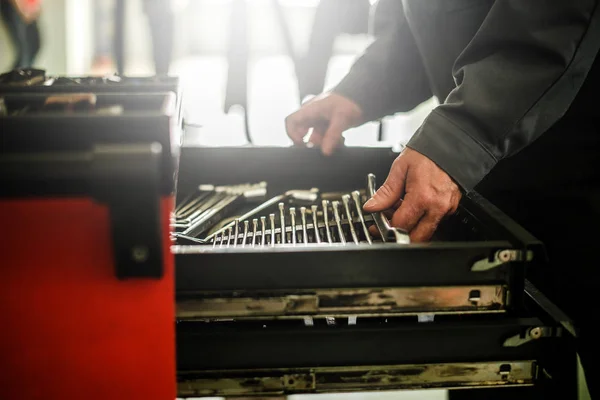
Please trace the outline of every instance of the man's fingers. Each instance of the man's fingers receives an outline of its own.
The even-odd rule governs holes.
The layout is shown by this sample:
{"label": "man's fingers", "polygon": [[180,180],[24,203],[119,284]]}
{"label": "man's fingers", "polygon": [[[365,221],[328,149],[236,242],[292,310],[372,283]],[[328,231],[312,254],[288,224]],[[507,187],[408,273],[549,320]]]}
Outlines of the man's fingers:
{"label": "man's fingers", "polygon": [[331,120],[327,129],[325,132],[321,146],[323,154],[327,155],[331,155],[343,142],[342,134],[345,129],[347,124],[342,116],[338,116],[334,115]]}
{"label": "man's fingers", "polygon": [[421,219],[414,229],[410,232],[410,236],[411,242],[418,243],[428,241],[432,236],[435,232],[444,215],[442,214],[434,214],[428,212]]}
{"label": "man's fingers", "polygon": [[400,203],[400,200],[404,194],[405,190],[405,184],[407,169],[403,161],[399,156],[393,163],[389,174],[385,182],[377,191],[374,196],[365,203],[364,208],[365,212],[374,212],[381,211],[392,208]]}
{"label": "man's fingers", "polygon": [[318,124],[322,117],[321,116],[320,108],[317,101],[315,102],[304,106],[300,109],[286,118],[285,123],[286,130],[288,135],[295,145],[304,145],[304,138],[310,128]]}
{"label": "man's fingers", "polygon": [[368,229],[372,236],[379,238],[380,237],[380,233],[376,226],[377,225],[371,225]]}
{"label": "man's fingers", "polygon": [[312,146],[320,147],[322,143],[324,134],[324,131],[318,127],[314,127],[312,132],[310,136],[308,141],[314,145]]}
{"label": "man's fingers", "polygon": [[404,200],[391,219],[391,225],[402,229],[410,233],[417,225],[426,212],[425,208],[408,193]]}

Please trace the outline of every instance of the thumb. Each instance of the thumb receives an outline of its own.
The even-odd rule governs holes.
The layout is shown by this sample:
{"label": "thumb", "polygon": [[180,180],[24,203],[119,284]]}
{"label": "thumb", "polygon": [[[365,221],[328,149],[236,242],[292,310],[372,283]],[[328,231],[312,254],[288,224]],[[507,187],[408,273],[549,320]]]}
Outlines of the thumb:
{"label": "thumb", "polygon": [[403,160],[398,158],[393,164],[389,174],[385,182],[376,192],[371,199],[366,202],[363,207],[366,212],[377,212],[384,211],[391,208],[398,203],[399,199],[401,199],[404,193],[407,169]]}

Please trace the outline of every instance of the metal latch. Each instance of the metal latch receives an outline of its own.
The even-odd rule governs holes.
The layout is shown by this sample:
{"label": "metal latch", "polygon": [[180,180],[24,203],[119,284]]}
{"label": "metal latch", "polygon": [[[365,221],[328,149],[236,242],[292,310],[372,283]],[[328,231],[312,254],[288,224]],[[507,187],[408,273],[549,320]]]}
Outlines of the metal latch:
{"label": "metal latch", "polygon": [[141,143],[139,144],[113,144],[95,145],[91,155],[91,185],[94,199],[108,206],[116,275],[119,279],[130,278],[161,278],[163,274],[163,238],[160,207],[160,172],[162,149],[160,143]]}
{"label": "metal latch", "polygon": [[557,337],[561,337],[563,332],[563,327],[534,327],[529,329],[528,329],[525,335],[519,334],[513,336],[505,340],[502,347],[517,347],[532,341],[542,338]]}
{"label": "metal latch", "polygon": [[[507,249],[496,251],[492,259],[486,258],[477,261],[471,266],[471,271],[486,271],[509,262],[516,261],[524,261],[523,250]],[[533,251],[528,250],[526,254],[526,261],[531,261],[533,258]]]}

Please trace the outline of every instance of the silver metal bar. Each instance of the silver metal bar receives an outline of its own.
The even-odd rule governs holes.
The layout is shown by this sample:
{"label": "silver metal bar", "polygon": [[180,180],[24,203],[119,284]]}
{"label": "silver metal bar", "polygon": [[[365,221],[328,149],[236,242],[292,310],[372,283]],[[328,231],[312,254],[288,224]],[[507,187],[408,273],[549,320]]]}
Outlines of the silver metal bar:
{"label": "silver metal bar", "polygon": [[323,212],[325,228],[327,236],[328,243],[333,243],[329,225],[329,218],[328,213],[329,201],[327,200],[323,200],[322,203]]}
{"label": "silver metal bar", "polygon": [[359,240],[355,230],[350,207],[350,195],[347,194],[342,196],[342,201],[344,205],[345,211],[347,215],[348,220],[348,224],[350,228],[351,235],[355,244],[359,244]]}
{"label": "silver metal bar", "polygon": [[[397,243],[408,244],[410,241],[408,233],[397,228],[392,227],[386,217],[381,211],[376,213],[372,213],[374,220],[384,242],[390,241],[394,241]],[[373,197],[376,191],[376,179],[374,174],[368,174],[368,190],[370,197]]]}
{"label": "silver metal bar", "polygon": [[222,233],[220,239],[221,239],[220,242],[219,247],[223,247],[224,235],[226,234]]}
{"label": "silver metal bar", "polygon": [[333,201],[332,204],[333,211],[334,215],[334,217],[337,227],[341,243],[346,244],[346,241],[343,230],[342,230],[340,214],[339,213],[339,201]]}
{"label": "silver metal bar", "polygon": [[252,220],[253,228],[253,234],[252,239],[251,246],[254,247],[256,243],[257,228],[258,222],[258,218],[257,220],[256,218]]}
{"label": "silver metal bar", "polygon": [[303,235],[303,242],[305,245],[308,244],[307,226],[306,217],[306,207],[300,207],[302,225]]}
{"label": "silver metal bar", "polygon": [[269,215],[270,220],[271,234],[271,246],[274,246],[275,244],[275,213],[274,215],[273,213]]}
{"label": "silver metal bar", "polygon": [[230,245],[232,234],[232,228],[230,227],[227,232],[228,232],[227,235],[227,243],[226,247],[230,247]]}
{"label": "silver metal bar", "polygon": [[235,225],[234,242],[233,247],[237,247],[239,234],[239,228],[240,220],[238,219],[235,220]]}
{"label": "silver metal bar", "polygon": [[296,216],[295,207],[290,207],[291,228],[292,242],[292,244],[296,245],[296,223],[295,218]]}
{"label": "silver metal bar", "polygon": [[261,216],[260,218],[261,224],[261,246],[263,247],[265,246],[266,236],[265,238],[266,224],[266,218],[265,216]]}
{"label": "silver metal bar", "polygon": [[321,241],[319,233],[317,220],[318,206],[316,205],[312,205],[311,208],[312,215],[312,219],[315,237],[315,240],[317,243],[321,243]]}
{"label": "silver metal bar", "polygon": [[283,202],[279,202],[278,206],[280,214],[280,221],[281,243],[284,244],[286,243],[285,232],[285,206]]}
{"label": "silver metal bar", "polygon": [[365,222],[365,219],[362,210],[362,206],[360,197],[360,193],[357,191],[353,191],[352,194],[352,198],[354,202],[359,219],[365,235],[366,239],[370,245],[371,243],[372,245],[372,239]]}
{"label": "silver metal bar", "polygon": [[244,231],[243,236],[242,247],[245,247],[247,240],[248,231],[249,227],[249,222],[248,220],[244,220]]}

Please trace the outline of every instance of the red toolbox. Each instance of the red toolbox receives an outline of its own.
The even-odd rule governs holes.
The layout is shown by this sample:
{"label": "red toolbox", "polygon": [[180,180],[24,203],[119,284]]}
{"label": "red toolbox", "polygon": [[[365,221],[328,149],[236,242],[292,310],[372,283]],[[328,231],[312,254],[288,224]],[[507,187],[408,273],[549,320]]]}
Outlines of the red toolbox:
{"label": "red toolbox", "polygon": [[174,269],[170,246],[169,218],[172,210],[178,143],[177,106],[172,93],[134,94],[0,94],[1,105],[0,206],[1,244],[0,315],[2,326],[0,345],[0,399],[66,399],[78,397],[93,399],[173,399],[176,393],[175,384]]}

